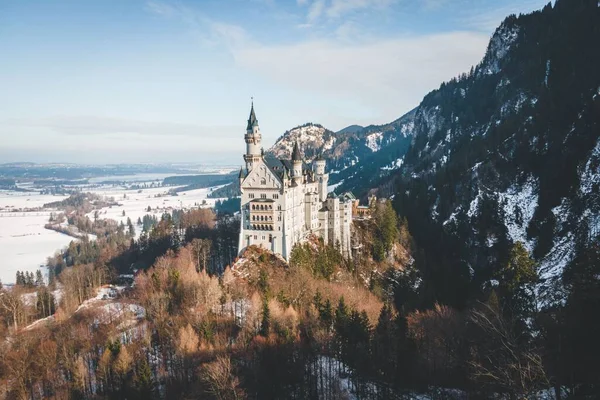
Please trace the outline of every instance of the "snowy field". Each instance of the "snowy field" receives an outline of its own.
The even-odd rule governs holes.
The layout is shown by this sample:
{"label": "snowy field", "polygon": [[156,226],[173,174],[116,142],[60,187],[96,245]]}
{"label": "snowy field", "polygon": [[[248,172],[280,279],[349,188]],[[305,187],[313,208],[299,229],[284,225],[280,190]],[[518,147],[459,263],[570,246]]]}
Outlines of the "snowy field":
{"label": "snowy field", "polygon": [[[46,263],[46,259],[57,251],[67,246],[75,238],[44,228],[52,210],[42,208],[45,203],[63,200],[69,196],[59,195],[43,195],[38,192],[21,192],[0,190],[0,281],[10,284],[15,282],[16,271],[29,271],[34,272]],[[123,186],[107,186],[91,187],[82,186],[82,190],[113,198],[118,202],[119,206],[107,207],[100,210],[99,218],[110,219],[126,223],[129,216],[136,229],[136,235],[140,234],[141,228],[136,225],[137,220],[147,214],[156,215],[158,219],[165,212],[169,212],[175,209],[187,209],[199,206],[213,206],[216,199],[207,199],[207,194],[215,188],[190,190],[173,195],[167,194],[172,187],[162,187],[136,190]],[[150,183],[147,179],[156,179],[156,173],[151,178],[147,176],[145,181],[136,176],[127,177],[131,183]],[[93,212],[87,215],[93,220]],[[153,211],[147,213],[149,205]],[[125,177],[119,177],[120,181]]]}
{"label": "snowy field", "polygon": [[[212,207],[217,199],[208,199],[207,196],[214,188],[197,189],[178,193],[177,195],[168,195],[168,191],[174,187],[163,187],[137,190],[129,189],[122,187],[106,187],[102,188],[90,189],[89,191],[105,197],[113,197],[119,206],[106,207],[99,210],[99,218],[108,219],[112,219],[118,222],[126,223],[129,217],[136,228],[136,237],[141,233],[141,227],[136,225],[137,220],[145,215],[155,215],[158,219],[165,212],[169,212],[175,209],[188,209],[201,206],[206,207]],[[94,212],[87,214],[89,218],[93,220],[94,216]],[[147,212],[148,207],[151,207],[151,212]]]}
{"label": "snowy field", "polygon": [[34,272],[46,263],[47,257],[52,255],[58,250],[68,245],[73,238],[57,232],[45,229],[44,225],[48,220],[51,211],[29,212],[7,212],[1,211],[0,216],[0,280],[4,283],[14,283],[17,270]]}
{"label": "snowy field", "polygon": [[25,209],[42,208],[44,204],[57,201],[60,201],[68,197],[67,195],[42,195],[37,192],[21,192],[5,190],[0,190],[0,211],[24,210]]}

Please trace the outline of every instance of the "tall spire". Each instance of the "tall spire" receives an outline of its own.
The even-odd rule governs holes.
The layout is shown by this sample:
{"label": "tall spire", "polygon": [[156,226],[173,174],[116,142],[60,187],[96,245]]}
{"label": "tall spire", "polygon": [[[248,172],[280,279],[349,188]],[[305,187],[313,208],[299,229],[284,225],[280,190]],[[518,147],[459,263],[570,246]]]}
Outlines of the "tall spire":
{"label": "tall spire", "polygon": [[257,120],[253,105],[253,98],[252,100],[251,109],[249,119],[248,118],[247,130],[252,130],[255,125],[258,125],[258,120]]}
{"label": "tall spire", "polygon": [[293,148],[292,155],[292,161],[301,161],[301,157],[298,145],[298,142],[296,141]]}

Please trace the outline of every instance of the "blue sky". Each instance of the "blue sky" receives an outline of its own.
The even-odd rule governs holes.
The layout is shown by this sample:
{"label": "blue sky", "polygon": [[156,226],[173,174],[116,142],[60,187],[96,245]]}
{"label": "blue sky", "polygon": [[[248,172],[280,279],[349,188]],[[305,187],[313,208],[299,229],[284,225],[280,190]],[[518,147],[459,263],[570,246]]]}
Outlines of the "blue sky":
{"label": "blue sky", "polygon": [[426,93],[480,61],[494,28],[510,13],[530,12],[545,5],[541,0],[316,0],[71,0],[0,0],[0,163],[18,161],[99,163],[136,162],[194,162],[241,163],[245,123],[253,95],[266,149],[287,129],[311,120],[336,131],[350,124],[369,125],[389,122],[415,107]]}

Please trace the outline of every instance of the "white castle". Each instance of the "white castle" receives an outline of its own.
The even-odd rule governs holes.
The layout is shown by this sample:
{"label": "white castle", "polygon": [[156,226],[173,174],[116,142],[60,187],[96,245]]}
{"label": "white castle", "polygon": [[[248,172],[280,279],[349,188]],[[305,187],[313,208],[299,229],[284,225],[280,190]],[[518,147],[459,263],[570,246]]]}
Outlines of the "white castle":
{"label": "white castle", "polygon": [[245,136],[246,150],[244,157],[246,168],[240,168],[239,178],[241,193],[241,225],[238,252],[242,253],[246,247],[253,245],[268,249],[288,260],[295,244],[305,242],[310,235],[321,237],[325,243],[338,246],[344,256],[350,257],[350,228],[352,221],[352,205],[353,197],[350,193],[339,197],[328,195],[328,176],[325,160],[320,156],[315,159],[311,167],[303,161],[297,143],[294,145],[291,160],[279,159],[265,154],[261,146],[261,133],[252,103]]}

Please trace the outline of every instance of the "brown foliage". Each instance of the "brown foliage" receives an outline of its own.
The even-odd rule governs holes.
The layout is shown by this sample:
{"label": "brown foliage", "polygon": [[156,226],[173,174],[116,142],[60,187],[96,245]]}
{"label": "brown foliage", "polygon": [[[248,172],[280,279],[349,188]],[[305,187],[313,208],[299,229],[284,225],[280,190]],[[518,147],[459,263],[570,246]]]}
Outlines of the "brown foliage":
{"label": "brown foliage", "polygon": [[197,209],[191,210],[183,214],[181,220],[181,228],[186,229],[190,227],[205,227],[210,229],[214,229],[216,217],[213,210],[209,208],[201,208]]}
{"label": "brown foliage", "polygon": [[203,382],[205,382],[209,388],[210,393],[217,399],[222,400],[237,400],[247,398],[240,386],[239,380],[235,375],[232,367],[230,358],[226,356],[219,356],[216,360],[203,366],[200,372],[200,376]]}
{"label": "brown foliage", "polygon": [[430,373],[447,375],[450,370],[459,366],[461,359],[459,352],[461,348],[464,335],[464,324],[462,315],[448,306],[436,304],[433,309],[421,312],[417,311],[407,316],[408,332],[417,345],[419,361],[424,368]]}

